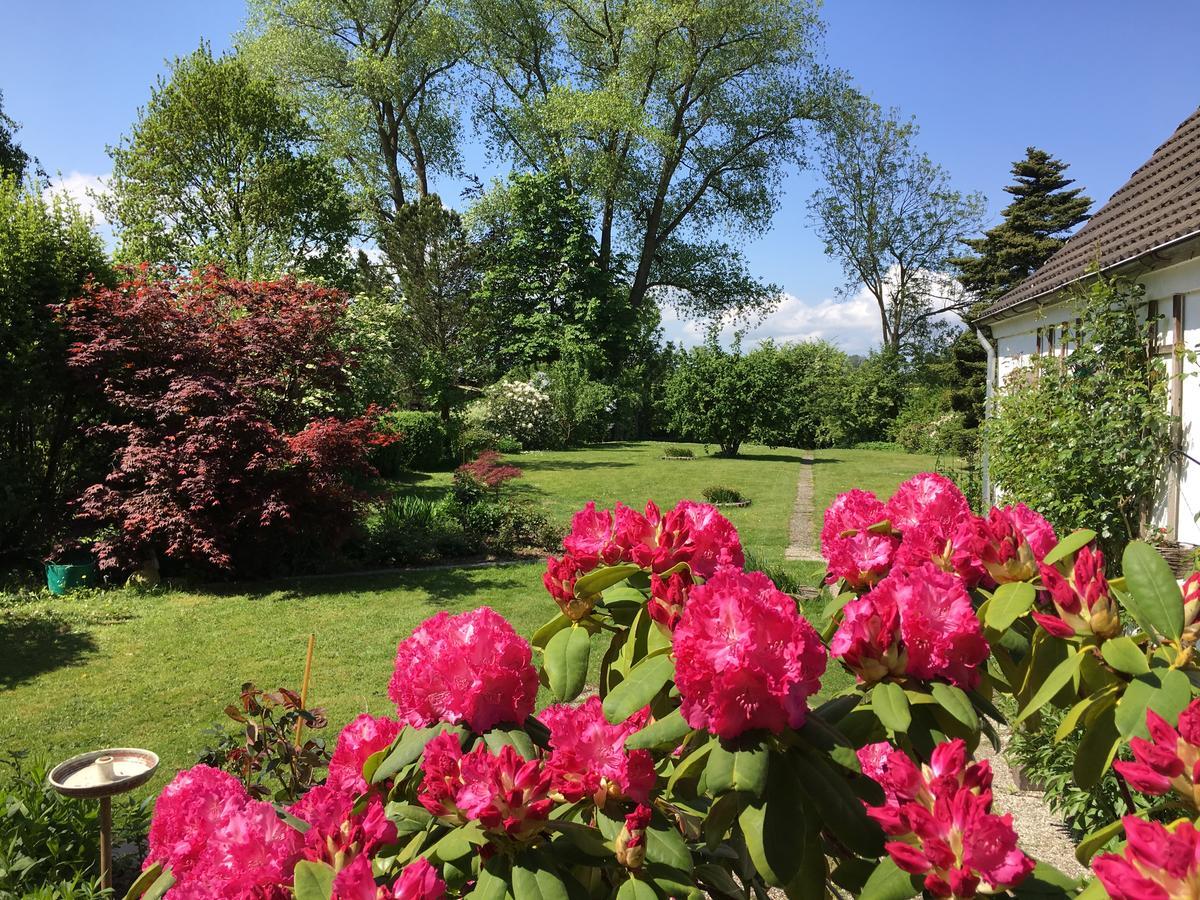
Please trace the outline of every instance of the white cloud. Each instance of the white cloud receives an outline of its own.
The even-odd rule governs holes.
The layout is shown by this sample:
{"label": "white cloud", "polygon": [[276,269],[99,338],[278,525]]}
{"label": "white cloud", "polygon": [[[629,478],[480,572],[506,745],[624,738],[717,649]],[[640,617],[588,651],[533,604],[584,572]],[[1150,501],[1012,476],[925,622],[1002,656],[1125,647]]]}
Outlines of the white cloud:
{"label": "white cloud", "polygon": [[95,224],[103,224],[105,220],[96,203],[95,195],[107,192],[106,177],[97,175],[73,171],[65,175],[61,173],[51,179],[50,185],[44,194],[48,197],[56,194],[68,197],[76,203],[84,214],[90,216]]}

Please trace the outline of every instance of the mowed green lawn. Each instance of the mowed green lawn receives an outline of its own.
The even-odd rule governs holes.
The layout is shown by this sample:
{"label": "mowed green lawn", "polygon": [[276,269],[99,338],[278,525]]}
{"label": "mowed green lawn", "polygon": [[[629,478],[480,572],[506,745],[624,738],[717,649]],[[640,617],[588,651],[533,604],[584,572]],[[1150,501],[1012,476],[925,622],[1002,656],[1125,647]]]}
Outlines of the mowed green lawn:
{"label": "mowed green lawn", "polygon": [[[317,634],[311,698],[329,712],[331,733],[359,712],[391,712],[386,694],[396,643],[421,621],[441,609],[459,611],[490,604],[527,636],[556,611],[540,584],[540,562],[493,567],[441,569],[166,591],[144,595],[119,590],[0,607],[0,750],[29,749],[59,759],[84,750],[115,745],[144,746],[161,754],[164,770],[145,791],[156,792],[175,770],[191,764],[208,739],[203,730],[222,719],[222,707],[234,700],[243,680],[265,687],[299,686],[308,634]],[[650,498],[665,507],[686,496],[697,500],[707,484],[729,484],[754,499],[750,508],[728,510],[748,549],[763,559],[779,560],[785,547],[802,453],[747,446],[743,459],[702,457],[690,462],[661,461],[663,443],[615,443],[570,451],[522,454],[514,460],[526,471],[519,490],[563,523],[590,498],[609,506],[618,500],[639,508]],[[932,466],[932,459],[898,454],[838,450],[820,452],[814,473],[818,511],[837,492],[859,484],[885,495],[904,477]],[[444,472],[414,479],[414,485],[433,492],[448,483]],[[828,684],[845,684],[842,673],[831,671]],[[804,569],[815,578],[819,564]]]}

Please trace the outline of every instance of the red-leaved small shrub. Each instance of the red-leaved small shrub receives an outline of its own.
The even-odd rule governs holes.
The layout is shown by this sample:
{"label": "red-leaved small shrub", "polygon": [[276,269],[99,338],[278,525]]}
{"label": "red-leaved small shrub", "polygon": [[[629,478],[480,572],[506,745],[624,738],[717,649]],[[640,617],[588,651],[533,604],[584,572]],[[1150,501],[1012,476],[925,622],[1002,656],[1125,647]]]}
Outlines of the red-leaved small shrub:
{"label": "red-leaved small shrub", "polygon": [[101,392],[110,412],[94,435],[116,447],[111,473],[85,491],[76,504],[79,517],[104,535],[96,546],[102,568],[128,570],[152,551],[188,564],[238,574],[258,574],[335,550],[352,527],[356,495],[347,478],[370,470],[366,454],[376,437],[371,415],[346,421],[319,416],[345,389],[345,361],[332,340],[346,303],[339,293],[289,279],[263,283],[235,281],[212,269],[191,278],[160,279],[144,268],[114,289],[92,287],[61,310],[71,339],[70,365],[83,382]]}

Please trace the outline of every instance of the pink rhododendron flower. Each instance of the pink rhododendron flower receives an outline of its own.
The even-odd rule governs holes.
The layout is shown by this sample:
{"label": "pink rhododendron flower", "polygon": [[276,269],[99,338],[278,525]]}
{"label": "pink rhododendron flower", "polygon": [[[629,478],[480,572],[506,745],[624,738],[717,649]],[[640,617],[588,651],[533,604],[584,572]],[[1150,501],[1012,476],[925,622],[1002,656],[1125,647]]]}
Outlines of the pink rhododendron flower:
{"label": "pink rhododendron flower", "polygon": [[554,804],[550,794],[553,776],[540,760],[525,760],[512,746],[504,746],[498,754],[491,754],[483,743],[477,744],[470,753],[463,754],[458,738],[449,732],[436,737],[426,746],[423,769],[424,776],[418,795],[419,802],[433,814],[453,824],[478,820],[485,830],[517,839],[528,839],[540,832]]}
{"label": "pink rhododendron flower", "polygon": [[340,792],[355,794],[367,791],[368,785],[362,776],[363,766],[371,755],[390,746],[398,735],[402,727],[400,723],[388,716],[378,717],[362,714],[349,723],[340,733],[328,767],[327,784]]}
{"label": "pink rhododendron flower", "polygon": [[577,562],[581,571],[587,572],[602,564],[612,566],[622,561],[622,547],[615,541],[614,518],[609,510],[597,510],[595,501],[589,501],[583,509],[575,513],[572,519],[570,532],[563,540],[563,546]]}
{"label": "pink rhododendron flower", "polygon": [[1163,795],[1173,790],[1193,806],[1200,810],[1200,700],[1194,700],[1179,716],[1177,729],[1151,709],[1145,711],[1150,740],[1134,737],[1130,739],[1130,748],[1134,756],[1134,761],[1114,760],[1113,767],[1135,790],[1154,795]]}
{"label": "pink rhododendron flower", "polygon": [[393,888],[391,896],[393,900],[443,900],[446,892],[446,885],[439,873],[423,856],[405,867]]}
{"label": "pink rhododendron flower", "polygon": [[956,484],[944,476],[933,473],[923,473],[910,478],[899,486],[886,504],[885,515],[894,529],[906,534],[910,529],[932,524],[939,526],[942,531],[950,533],[970,515],[969,503]]}
{"label": "pink rhododendron flower", "polygon": [[919,767],[902,752],[886,744],[871,744],[857,751],[864,774],[876,780],[884,788],[885,802],[877,807],[866,804],[867,811],[891,839],[884,846],[900,869],[924,877],[924,889],[936,897],[971,898],[981,893],[992,894],[1019,884],[1034,869],[1034,862],[1019,849],[1010,817],[992,814],[991,771],[987,761],[967,765],[965,742],[957,740],[938,745],[929,764]]}
{"label": "pink rhododendron flower", "polygon": [[652,501],[647,504],[643,515],[618,503],[615,512],[614,539],[622,551],[622,559],[652,572],[661,574],[681,563],[687,563],[694,576],[707,579],[719,569],[728,566],[740,568],[744,565],[744,554],[735,528],[714,506],[683,500],[664,515]]}
{"label": "pink rhododendron flower", "polygon": [[812,626],[797,612],[795,602],[777,589],[763,573],[725,569],[693,588],[672,639],[676,664],[676,682],[682,698],[681,711],[688,724],[729,739],[755,727],[777,732],[804,724],[807,708],[806,698],[817,691],[826,665],[826,652]]}
{"label": "pink rhododendron flower", "polygon": [[547,568],[543,576],[543,584],[564,615],[576,622],[588,615],[593,609],[596,601],[594,597],[576,597],[576,584],[578,577],[585,573],[578,560],[568,552],[560,559],[550,556],[547,560]]}
{"label": "pink rhododendron flower", "polygon": [[538,684],[538,674],[531,663],[531,649],[504,618],[488,607],[455,615],[441,612],[426,621],[398,646],[394,672],[389,687],[389,697],[396,703],[400,721],[421,727],[435,722],[463,723],[476,732],[484,732],[501,722],[520,723],[533,711]]}
{"label": "pink rhododendron flower", "polygon": [[1091,864],[1094,872],[1113,900],[1183,900],[1200,896],[1200,834],[1191,822],[1182,822],[1169,828],[1155,822],[1149,822],[1134,816],[1127,816],[1122,819],[1128,843],[1122,854],[1109,853],[1098,856]]}
{"label": "pink rhododendron flower", "polygon": [[688,594],[693,584],[691,576],[685,571],[673,573],[665,579],[656,574],[650,575],[650,596],[647,603],[647,609],[651,619],[668,630],[673,630],[678,623],[687,600]]}
{"label": "pink rhododendron flower", "polygon": [[972,552],[978,555],[990,579],[997,584],[1013,582],[1030,581],[1038,574],[1038,566],[1047,553],[1056,545],[1057,539],[1051,525],[1040,515],[1019,502],[1013,506],[993,507],[986,518],[974,517],[970,519]]}
{"label": "pink rhododendron flower", "polygon": [[157,799],[149,835],[150,851],[144,864],[162,863],[176,878],[171,895],[189,900],[235,898],[253,896],[285,896],[284,886],[291,884],[292,870],[303,840],[299,832],[281,820],[269,803],[252,800],[235,777],[210,767],[199,765],[179,773]]}
{"label": "pink rhododendron flower", "polygon": [[647,804],[656,780],[653,758],[648,750],[625,751],[624,746],[627,737],[645,726],[650,716],[648,707],[636,713],[620,724],[610,725],[604,715],[600,698],[594,695],[578,706],[554,705],[545,710],[540,717],[549,730],[551,752],[545,766],[553,775],[553,789],[571,802],[590,796],[602,807],[611,794]]}
{"label": "pink rhododendron flower", "polygon": [[973,517],[969,515],[954,524],[941,520],[933,520],[917,524],[906,529],[892,563],[893,571],[913,568],[930,561],[942,571],[958,575],[967,589],[973,589],[989,577],[978,554],[978,543],[972,522]]}
{"label": "pink rhododendron flower", "polygon": [[832,655],[843,660],[865,684],[891,676],[907,675],[922,680],[941,679],[967,690],[978,685],[981,666],[990,652],[969,597],[960,579],[937,568],[930,562],[916,568],[894,572],[873,590],[843,607],[843,618],[829,645]]}
{"label": "pink rhododendron flower", "polygon": [[341,792],[327,784],[314,787],[288,809],[289,814],[305,822],[310,826],[303,836],[303,857],[309,860],[326,862],[337,867],[361,854],[369,855],[381,846],[395,842],[397,835],[396,827],[385,815],[382,803],[377,794],[371,794],[362,813],[355,813],[355,794]]}
{"label": "pink rhododendron flower", "polygon": [[887,509],[871,492],[856,489],[839,495],[826,511],[821,536],[821,549],[829,570],[829,584],[842,577],[853,591],[862,591],[880,582],[891,567],[900,539],[887,522]]}
{"label": "pink rhododendron flower", "polygon": [[1104,560],[1102,552],[1086,545],[1075,554],[1073,564],[1066,576],[1056,567],[1041,563],[1039,567],[1042,585],[1048,593],[1057,615],[1033,611],[1033,618],[1047,631],[1058,638],[1092,635],[1102,638],[1111,638],[1121,633],[1121,627],[1116,600],[1111,594],[1104,573]]}
{"label": "pink rhododendron flower", "polygon": [[366,856],[360,855],[339,871],[334,878],[332,900],[444,900],[446,889],[445,883],[435,869],[423,858],[419,858],[404,869],[400,877],[391,888],[376,885],[370,860]]}

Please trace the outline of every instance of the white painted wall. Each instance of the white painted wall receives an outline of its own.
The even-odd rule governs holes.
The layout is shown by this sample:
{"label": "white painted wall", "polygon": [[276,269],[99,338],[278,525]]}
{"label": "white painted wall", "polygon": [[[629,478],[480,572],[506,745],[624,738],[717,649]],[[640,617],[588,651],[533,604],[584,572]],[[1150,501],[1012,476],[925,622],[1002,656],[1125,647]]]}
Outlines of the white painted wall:
{"label": "white painted wall", "polygon": [[[1072,346],[1076,311],[1073,303],[1060,301],[993,324],[992,334],[997,346],[998,387],[1002,387],[1005,380],[1013,370],[1027,364],[1036,351],[1038,328],[1042,329],[1042,353],[1048,352],[1051,339],[1056,355],[1062,350],[1065,328],[1067,347]],[[1189,350],[1200,350],[1200,259],[1192,259],[1150,273],[1139,279],[1146,286],[1145,301],[1158,301],[1160,345],[1166,346],[1172,339],[1174,324],[1171,318],[1173,294],[1184,294],[1184,345]],[[1200,545],[1200,465],[1185,460],[1181,472],[1178,523],[1168,523],[1168,504],[1165,484],[1153,514],[1153,526],[1177,526],[1177,540]],[[1200,363],[1184,359],[1182,449],[1191,456],[1200,459]]]}

